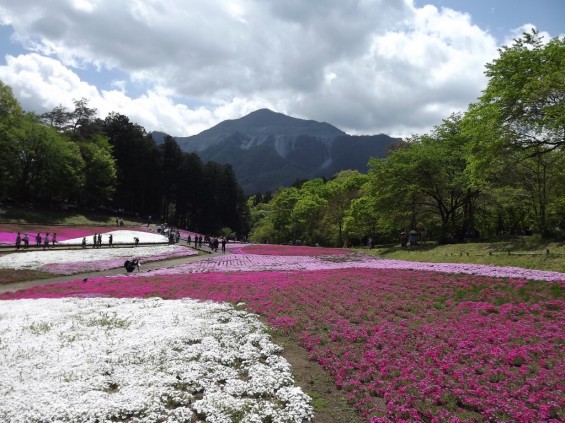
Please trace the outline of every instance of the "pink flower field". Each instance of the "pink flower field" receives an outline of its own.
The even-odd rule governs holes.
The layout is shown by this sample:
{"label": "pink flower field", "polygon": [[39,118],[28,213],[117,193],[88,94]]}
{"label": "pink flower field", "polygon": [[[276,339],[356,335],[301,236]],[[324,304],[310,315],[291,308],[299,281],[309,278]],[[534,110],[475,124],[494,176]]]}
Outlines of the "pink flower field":
{"label": "pink flower field", "polygon": [[[264,315],[271,326],[288,334],[303,346],[333,377],[337,386],[368,422],[426,421],[434,422],[531,421],[561,422],[565,417],[563,383],[565,376],[563,345],[565,341],[565,277],[555,272],[532,274],[514,272],[516,278],[501,277],[503,268],[483,269],[486,274],[464,274],[457,265],[421,269],[395,268],[394,261],[382,261],[379,268],[368,265],[378,260],[301,247],[245,246],[243,255],[233,254],[211,259],[205,271],[199,271],[209,260],[191,264],[159,274],[122,277],[104,277],[43,286],[1,295],[0,299],[81,297],[160,298],[171,299],[187,298],[246,304],[246,310]],[[230,259],[233,266],[240,260],[238,272],[226,271]],[[259,248],[261,256],[250,254]],[[291,251],[296,252],[296,257],[286,256]]]}

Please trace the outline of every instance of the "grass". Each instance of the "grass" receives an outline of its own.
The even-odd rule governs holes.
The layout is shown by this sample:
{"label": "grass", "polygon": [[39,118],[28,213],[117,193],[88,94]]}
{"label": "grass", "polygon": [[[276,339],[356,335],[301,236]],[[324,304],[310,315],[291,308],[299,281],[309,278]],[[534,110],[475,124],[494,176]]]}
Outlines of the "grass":
{"label": "grass", "polygon": [[[19,224],[65,225],[74,226],[103,226],[107,225],[114,226],[115,224],[116,215],[103,211],[66,211],[47,209],[27,208],[0,206],[0,222],[4,223]],[[124,218],[124,224],[128,226],[131,225],[137,225],[142,222],[134,218]]]}
{"label": "grass", "polygon": [[439,245],[430,243],[413,247],[403,248],[399,246],[384,246],[375,248],[371,250],[363,250],[363,252],[385,258],[412,261],[425,262],[469,263],[502,266],[512,266],[531,269],[565,272],[565,242],[547,241],[538,236],[525,236],[502,241]]}
{"label": "grass", "polygon": [[0,286],[14,283],[31,281],[35,280],[48,279],[53,277],[54,275],[50,273],[31,270],[0,269]]}

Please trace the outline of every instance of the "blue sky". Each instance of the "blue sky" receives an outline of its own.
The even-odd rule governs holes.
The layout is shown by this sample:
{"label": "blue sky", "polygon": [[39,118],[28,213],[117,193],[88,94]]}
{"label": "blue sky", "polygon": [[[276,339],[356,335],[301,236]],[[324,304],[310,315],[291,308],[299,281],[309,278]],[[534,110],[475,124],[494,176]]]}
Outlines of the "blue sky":
{"label": "blue sky", "polygon": [[428,4],[432,4],[439,8],[444,7],[464,12],[470,14],[474,23],[495,36],[502,43],[513,30],[527,23],[536,25],[539,29],[548,32],[553,36],[565,33],[565,1],[561,0],[445,0],[426,1],[422,0],[416,0],[414,5],[421,6]]}
{"label": "blue sky", "polygon": [[425,132],[452,113],[464,110],[479,97],[486,84],[483,66],[498,57],[497,49],[535,25],[547,39],[565,34],[565,0],[351,0],[323,0],[312,2],[297,0],[191,0],[190,5],[184,0],[125,2],[110,0],[0,0],[0,80],[9,85],[25,110],[42,113],[60,105],[72,108],[73,99],[87,98],[102,118],[111,112],[122,113],[149,131],[159,130],[177,136],[193,135],[227,119],[234,119],[264,107],[296,117],[328,122],[351,134],[386,133],[397,137]]}

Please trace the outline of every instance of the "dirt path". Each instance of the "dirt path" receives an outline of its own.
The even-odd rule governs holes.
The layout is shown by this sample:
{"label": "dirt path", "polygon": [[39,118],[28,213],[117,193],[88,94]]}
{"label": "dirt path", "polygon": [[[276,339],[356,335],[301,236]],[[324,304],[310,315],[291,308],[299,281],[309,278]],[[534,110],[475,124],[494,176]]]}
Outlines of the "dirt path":
{"label": "dirt path", "polygon": [[[81,274],[55,276],[51,278],[19,282],[4,285],[0,285],[0,294],[16,291],[42,285],[72,281],[79,279],[91,278],[122,275],[126,274],[124,268],[115,268],[96,272],[80,273]],[[168,268],[183,264],[204,260],[221,253],[200,253],[199,255],[183,257],[151,262],[142,262],[140,268],[140,273],[151,271],[158,269]]]}

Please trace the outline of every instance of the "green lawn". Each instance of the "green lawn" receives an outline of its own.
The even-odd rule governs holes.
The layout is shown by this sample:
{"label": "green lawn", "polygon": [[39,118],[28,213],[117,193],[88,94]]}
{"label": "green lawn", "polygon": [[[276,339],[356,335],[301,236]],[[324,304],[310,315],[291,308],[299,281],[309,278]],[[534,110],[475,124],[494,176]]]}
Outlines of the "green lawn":
{"label": "green lawn", "polygon": [[505,266],[513,266],[531,269],[546,270],[565,272],[565,242],[552,242],[543,240],[537,236],[524,236],[505,241],[439,245],[430,243],[413,247],[403,248],[399,246],[380,246],[371,250],[365,249],[363,251],[383,258],[424,262],[472,263]]}

